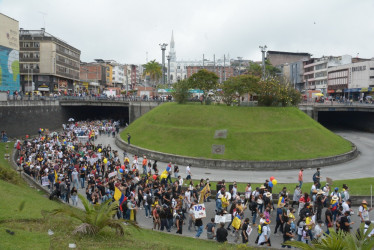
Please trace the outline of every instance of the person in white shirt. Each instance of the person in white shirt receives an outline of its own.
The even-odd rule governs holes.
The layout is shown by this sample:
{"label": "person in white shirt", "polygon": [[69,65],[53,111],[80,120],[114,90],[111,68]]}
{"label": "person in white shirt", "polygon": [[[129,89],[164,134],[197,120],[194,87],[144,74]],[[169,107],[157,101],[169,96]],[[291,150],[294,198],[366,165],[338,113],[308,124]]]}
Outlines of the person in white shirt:
{"label": "person in white shirt", "polygon": [[191,165],[189,164],[186,168],[186,175],[187,175],[186,179],[189,180],[191,179]]}
{"label": "person in white shirt", "polygon": [[178,184],[181,188],[182,186],[184,181],[182,177],[180,176],[178,176]]}
{"label": "person in white shirt", "polygon": [[373,208],[370,208],[369,210],[366,200],[363,200],[360,207],[359,207],[358,211],[358,215],[360,218],[362,223],[366,221],[370,221],[369,216],[369,212],[373,210]]}
{"label": "person in white shirt", "polygon": [[270,220],[268,219],[267,218],[262,227],[262,232],[260,236],[258,241],[258,245],[262,245],[267,244],[269,246],[271,246],[270,240],[270,236],[271,232],[269,225],[270,224]]}
{"label": "person in white shirt", "polygon": [[348,200],[342,203],[342,207],[343,209],[342,213],[344,214],[346,211],[350,212],[352,211],[350,207],[349,207],[351,203],[351,201],[349,198]]}

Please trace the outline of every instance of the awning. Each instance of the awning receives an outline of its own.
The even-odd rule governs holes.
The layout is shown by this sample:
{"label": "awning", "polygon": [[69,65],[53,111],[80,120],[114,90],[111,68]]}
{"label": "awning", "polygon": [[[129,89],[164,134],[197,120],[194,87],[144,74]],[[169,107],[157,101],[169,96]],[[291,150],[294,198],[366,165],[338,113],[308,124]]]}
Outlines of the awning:
{"label": "awning", "polygon": [[89,85],[92,86],[99,86],[99,83],[95,82],[90,82]]}

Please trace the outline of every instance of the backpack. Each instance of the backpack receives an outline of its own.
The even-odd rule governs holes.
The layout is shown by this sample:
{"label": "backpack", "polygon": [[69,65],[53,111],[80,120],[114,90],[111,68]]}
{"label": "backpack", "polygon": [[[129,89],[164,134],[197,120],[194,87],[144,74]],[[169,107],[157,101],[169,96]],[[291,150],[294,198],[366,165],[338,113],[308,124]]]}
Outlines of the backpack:
{"label": "backpack", "polygon": [[153,201],[152,196],[149,194],[147,194],[146,200],[148,204],[148,205],[152,205]]}
{"label": "backpack", "polygon": [[316,182],[317,180],[317,173],[318,172],[314,173],[313,178],[313,182]]}
{"label": "backpack", "polygon": [[340,194],[342,200],[343,199],[345,198],[345,194],[343,190]]}

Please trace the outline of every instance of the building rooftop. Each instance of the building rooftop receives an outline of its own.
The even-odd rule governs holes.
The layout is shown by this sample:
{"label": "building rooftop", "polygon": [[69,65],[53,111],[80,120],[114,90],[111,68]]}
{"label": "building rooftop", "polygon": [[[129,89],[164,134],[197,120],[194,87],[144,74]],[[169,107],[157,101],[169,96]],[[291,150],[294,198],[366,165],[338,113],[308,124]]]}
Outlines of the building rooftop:
{"label": "building rooftop", "polygon": [[277,51],[270,51],[270,50],[266,52],[269,54],[277,54],[292,55],[307,56],[312,56],[312,54],[304,52],[293,52]]}

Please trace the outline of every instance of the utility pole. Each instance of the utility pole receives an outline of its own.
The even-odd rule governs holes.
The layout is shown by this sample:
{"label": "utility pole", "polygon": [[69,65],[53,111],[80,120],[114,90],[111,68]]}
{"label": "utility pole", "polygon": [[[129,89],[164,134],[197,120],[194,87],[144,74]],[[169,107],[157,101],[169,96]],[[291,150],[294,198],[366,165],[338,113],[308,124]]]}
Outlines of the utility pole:
{"label": "utility pole", "polygon": [[265,77],[265,54],[267,47],[266,45],[262,46],[259,46],[260,50],[261,48],[262,56],[262,70],[263,70],[262,74],[262,78],[264,81]]}
{"label": "utility pole", "polygon": [[225,63],[226,57],[224,53],[224,59],[223,72],[224,81],[226,81],[226,74]]}
{"label": "utility pole", "polygon": [[170,62],[171,56],[169,55],[166,57],[168,62],[167,76],[167,80],[169,88],[170,88],[171,81],[170,80]]}
{"label": "utility pole", "polygon": [[204,68],[205,60],[204,53],[203,56],[203,70]]}
{"label": "utility pole", "polygon": [[162,44],[159,44],[161,48],[162,52],[162,84],[163,84],[167,83],[165,81],[165,53],[166,47],[169,45],[165,43]]}
{"label": "utility pole", "polygon": [[215,60],[215,55],[214,53],[213,60],[213,69],[214,73],[216,73]]}

